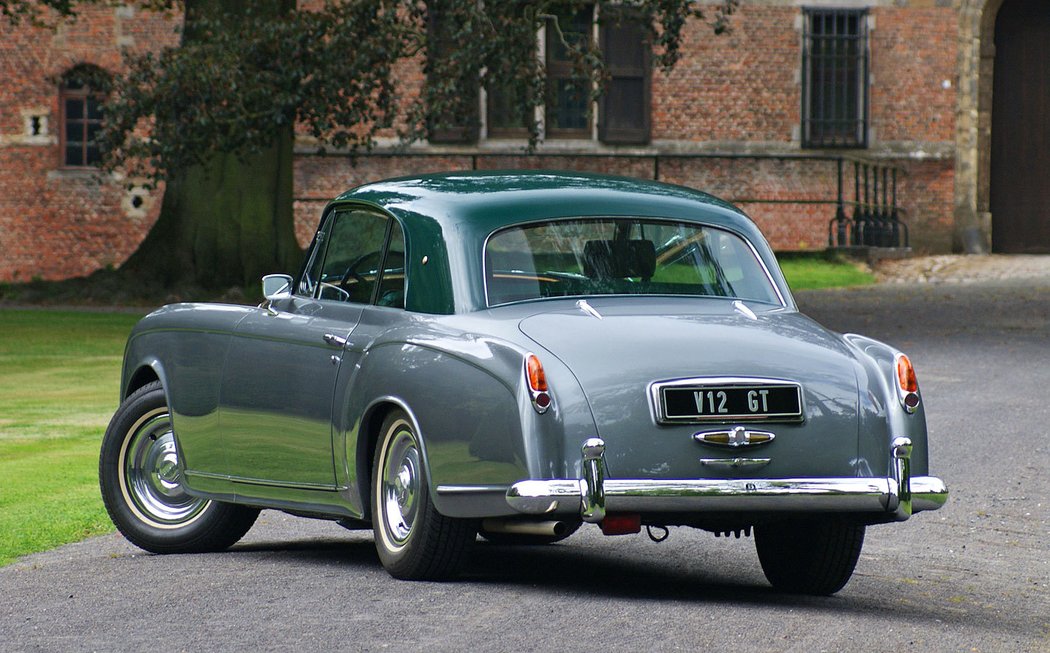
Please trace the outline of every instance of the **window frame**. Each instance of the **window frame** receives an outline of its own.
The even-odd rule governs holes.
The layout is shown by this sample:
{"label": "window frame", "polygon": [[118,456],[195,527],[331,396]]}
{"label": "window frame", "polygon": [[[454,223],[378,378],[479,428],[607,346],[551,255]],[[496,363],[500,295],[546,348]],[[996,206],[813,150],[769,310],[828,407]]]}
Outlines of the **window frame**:
{"label": "window frame", "polygon": [[[478,140],[480,130],[479,109],[479,90],[476,86],[471,93],[471,89],[464,89],[464,93],[470,93],[474,112],[466,117],[464,124],[453,124],[435,127],[435,116],[427,112],[427,140],[432,143],[447,144],[472,143]],[[430,66],[431,53],[437,52],[438,56],[455,48],[455,43],[450,41],[442,27],[442,9],[432,0],[428,2],[427,25],[428,61],[426,61],[426,83],[432,85],[435,74]]]}
{"label": "window frame", "polygon": [[[484,118],[482,130],[468,125],[455,128],[429,130],[428,141],[435,144],[476,143],[480,140],[516,140],[528,138],[530,121],[539,121],[542,138],[549,140],[583,140],[612,144],[649,144],[652,131],[652,45],[645,37],[645,27],[639,24],[644,60],[632,66],[606,66],[612,79],[642,79],[643,92],[642,112],[636,125],[628,128],[609,128],[606,117],[618,108],[609,100],[608,88],[595,103],[588,92],[587,104],[586,127],[561,128],[552,126],[550,103],[545,101],[535,112],[525,111],[518,126],[506,126],[518,121],[505,120],[506,114],[497,118],[499,108],[494,100],[504,93],[513,91],[513,87],[502,88],[493,86],[471,93],[479,105],[478,112],[472,119],[479,124],[478,118]],[[607,6],[595,2],[588,5],[591,13],[590,28],[587,33],[588,42],[597,42],[607,60],[606,49],[612,31],[624,22],[636,20],[627,7]],[[552,83],[561,80],[572,80],[572,62],[550,61],[552,25],[547,24],[537,31],[535,55],[546,67],[548,95]],[[427,17],[427,26],[433,39],[437,33],[440,17],[437,9]]]}
{"label": "window frame", "polygon": [[490,308],[532,302],[555,301],[579,298],[657,297],[717,299],[735,301],[755,301],[766,303],[759,300],[712,296],[680,294],[621,294],[573,295],[533,298],[494,303],[490,299],[489,279],[492,273],[489,252],[490,242],[499,235],[512,230],[521,230],[563,222],[590,222],[638,220],[650,223],[661,223],[673,225],[685,225],[699,229],[708,229],[729,234],[737,238],[744,244],[762,272],[776,299],[776,303],[768,305],[784,308],[790,306],[787,298],[755,245],[746,234],[727,225],[686,219],[645,215],[578,215],[533,220],[500,226],[489,233],[482,243],[481,256],[482,289],[486,308]]}
{"label": "window frame", "polygon": [[[801,127],[801,147],[806,148],[863,149],[869,147],[870,111],[870,32],[868,28],[868,8],[841,8],[803,7]],[[831,117],[826,117],[823,110],[830,105]],[[857,32],[850,34],[851,18]]]}
{"label": "window frame", "polygon": [[[586,88],[585,108],[583,116],[585,127],[556,127],[552,118],[557,115],[559,94],[556,89],[558,82],[579,83],[587,83],[587,79],[581,79],[576,75],[575,66],[571,59],[558,59],[555,55],[559,45],[553,40],[556,35],[553,26],[548,23],[543,29],[542,50],[543,61],[546,71],[546,85],[543,109],[545,137],[549,139],[592,139],[596,110],[595,104],[591,97],[591,88]],[[595,40],[594,28],[598,21],[597,3],[582,6],[577,12],[581,16],[587,11],[591,12],[583,40],[589,47]],[[559,23],[565,22],[571,28],[577,16],[564,16],[560,14],[556,17]],[[571,33],[563,26],[561,30],[567,34]]]}
{"label": "window frame", "polygon": [[[89,126],[102,124],[101,110],[102,95],[85,84],[74,84],[64,80],[59,87],[60,135],[60,167],[66,169],[96,169],[100,167],[101,153],[95,144],[97,158],[93,159],[89,156],[93,142],[88,137]],[[71,100],[81,104],[81,118],[73,118],[69,117],[68,104]],[[69,162],[69,144],[79,145],[81,152],[80,162]],[[80,132],[76,140],[70,138],[70,124],[76,124]],[[91,118],[92,103],[98,112],[98,118]]]}
{"label": "window frame", "polygon": [[[336,303],[379,307],[380,292],[386,269],[386,263],[389,253],[395,224],[399,227],[404,247],[405,268],[403,285],[404,299],[402,307],[384,307],[407,310],[409,291],[408,258],[408,244],[407,233],[402,223],[395,217],[387,213],[374,210],[369,207],[353,205],[332,207],[322,220],[322,225],[315,234],[309,256],[303,264],[298,278],[293,285],[293,295],[304,298]],[[319,261],[319,269],[323,270],[331,242],[331,232],[339,215],[361,213],[385,220],[380,259],[378,263],[376,277],[367,302],[354,302],[321,297],[320,292],[321,284],[319,280],[314,282],[309,292],[304,292],[302,284],[310,277],[310,272]]]}
{"label": "window frame", "polygon": [[[604,55],[610,42],[618,31],[636,28],[643,31],[641,43],[642,60],[633,65],[606,63],[609,79],[606,91],[601,95],[598,117],[599,140],[606,143],[617,144],[648,144],[651,138],[652,92],[652,46],[644,36],[644,27],[630,9],[625,7],[603,8],[603,15],[608,17],[600,23],[599,45]],[[608,117],[616,108],[609,91],[615,80],[640,79],[642,84],[642,113],[640,123],[633,127],[610,127]]]}

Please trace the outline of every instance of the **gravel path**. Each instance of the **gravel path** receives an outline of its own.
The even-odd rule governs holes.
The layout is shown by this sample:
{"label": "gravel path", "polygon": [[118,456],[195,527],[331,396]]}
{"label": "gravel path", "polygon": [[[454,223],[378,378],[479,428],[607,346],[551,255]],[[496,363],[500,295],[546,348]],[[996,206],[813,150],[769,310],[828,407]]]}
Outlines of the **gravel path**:
{"label": "gravel path", "polygon": [[879,283],[911,283],[920,282],[937,284],[972,283],[1018,280],[1050,279],[1050,255],[937,255],[882,261],[875,270]]}

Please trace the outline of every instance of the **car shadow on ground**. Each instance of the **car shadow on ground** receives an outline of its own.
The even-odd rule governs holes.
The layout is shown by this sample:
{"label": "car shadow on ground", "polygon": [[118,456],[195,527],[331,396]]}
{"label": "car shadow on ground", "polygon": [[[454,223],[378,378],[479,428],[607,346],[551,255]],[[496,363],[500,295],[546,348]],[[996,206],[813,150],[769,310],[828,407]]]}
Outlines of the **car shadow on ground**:
{"label": "car shadow on ground", "polygon": [[814,620],[871,619],[918,633],[960,629],[998,641],[1017,641],[1018,636],[1040,640],[1044,622],[1037,607],[1013,612],[989,609],[991,599],[973,591],[972,578],[949,575],[918,583],[901,581],[910,571],[863,558],[851,582],[836,596],[823,597],[783,594],[772,589],[764,580],[749,539],[722,541],[713,546],[702,537],[683,533],[655,549],[648,541],[611,541],[597,534],[579,533],[563,543],[543,546],[495,545],[480,539],[471,550],[458,578],[448,582],[406,582],[390,578],[379,562],[370,530],[347,532],[334,525],[292,518],[278,522],[273,518],[223,554],[206,554],[209,565],[230,571],[240,579],[233,582],[252,584],[260,566],[281,567],[284,577],[301,579],[345,577],[354,585],[372,588],[381,601],[398,601],[409,595],[423,601],[445,601],[450,593],[481,597],[495,605],[518,600],[525,593],[556,605],[579,601],[588,605],[610,601],[618,605],[663,604],[672,612],[684,606],[759,614],[762,609],[786,610]]}
{"label": "car shadow on ground", "polygon": [[[901,602],[908,598],[896,595],[889,601],[849,591],[849,586],[839,594],[828,597],[784,594],[776,591],[751,570],[733,567],[721,572],[715,555],[709,559],[688,557],[688,567],[684,566],[680,550],[674,556],[639,559],[636,547],[622,555],[610,553],[609,547],[569,542],[540,546],[498,545],[479,540],[469,553],[458,578],[444,583],[419,583],[414,586],[423,592],[451,584],[489,587],[494,589],[520,587],[557,596],[570,595],[609,599],[638,599],[718,605],[735,604],[742,608],[784,606],[792,609],[845,616],[883,614],[888,619],[899,619]],[[291,565],[336,567],[348,574],[362,573],[375,576],[378,582],[401,583],[386,574],[380,563],[369,532],[356,532],[349,539],[323,538],[283,541],[267,540],[235,545],[226,555],[264,556],[268,564],[280,559]],[[934,606],[923,606],[918,598],[915,605],[910,605],[907,621],[914,624],[944,622],[946,614]]]}

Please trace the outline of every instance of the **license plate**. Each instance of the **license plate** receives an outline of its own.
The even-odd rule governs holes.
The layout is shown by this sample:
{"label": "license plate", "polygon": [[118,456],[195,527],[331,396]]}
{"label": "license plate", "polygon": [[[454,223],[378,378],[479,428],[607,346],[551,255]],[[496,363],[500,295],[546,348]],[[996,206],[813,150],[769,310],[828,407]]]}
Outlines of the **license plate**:
{"label": "license plate", "polygon": [[669,422],[752,421],[800,421],[802,417],[801,389],[798,384],[787,382],[694,383],[687,381],[656,384],[654,395],[657,400],[657,416],[660,421]]}

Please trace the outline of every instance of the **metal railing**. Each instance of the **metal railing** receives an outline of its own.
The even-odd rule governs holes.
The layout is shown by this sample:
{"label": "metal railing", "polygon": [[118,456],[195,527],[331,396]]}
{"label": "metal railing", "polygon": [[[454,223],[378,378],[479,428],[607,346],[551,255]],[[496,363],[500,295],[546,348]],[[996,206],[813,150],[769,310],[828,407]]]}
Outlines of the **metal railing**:
{"label": "metal railing", "polygon": [[[854,174],[854,201],[848,203],[843,197],[843,172],[844,158],[837,161],[838,195],[835,216],[830,220],[828,228],[828,247],[910,247],[910,236],[907,224],[901,220],[902,209],[897,205],[897,190],[898,168],[881,164],[852,161]],[[852,217],[846,214],[847,204],[853,208]]]}

